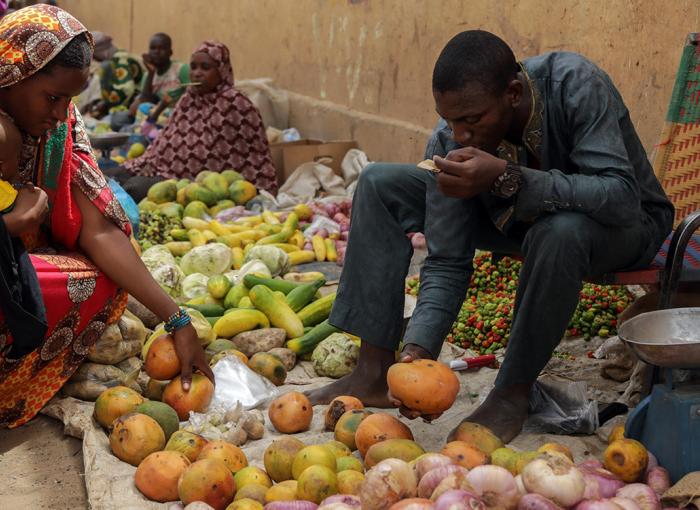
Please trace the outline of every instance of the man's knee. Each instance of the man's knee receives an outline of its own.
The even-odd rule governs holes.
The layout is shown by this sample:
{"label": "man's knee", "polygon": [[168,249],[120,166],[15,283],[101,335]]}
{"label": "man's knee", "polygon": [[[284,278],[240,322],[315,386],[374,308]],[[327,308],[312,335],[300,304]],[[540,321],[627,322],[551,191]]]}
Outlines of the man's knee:
{"label": "man's knee", "polygon": [[538,219],[526,234],[523,245],[523,250],[526,254],[534,251],[541,255],[548,255],[554,258],[566,255],[570,264],[575,261],[568,257],[576,257],[576,260],[587,259],[590,253],[591,243],[591,233],[590,224],[593,220],[583,214],[567,212],[558,212]]}

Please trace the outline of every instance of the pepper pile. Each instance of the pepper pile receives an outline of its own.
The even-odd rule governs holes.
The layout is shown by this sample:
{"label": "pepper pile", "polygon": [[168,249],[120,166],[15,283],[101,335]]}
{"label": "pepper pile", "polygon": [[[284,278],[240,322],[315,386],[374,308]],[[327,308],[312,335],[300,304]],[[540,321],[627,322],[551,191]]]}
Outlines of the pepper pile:
{"label": "pepper pile", "polygon": [[[466,298],[451,331],[447,337],[447,341],[482,354],[489,354],[505,346],[510,332],[515,295],[521,262],[507,257],[494,262],[490,252],[483,252],[474,258],[474,271]],[[577,308],[567,329],[567,336],[582,336],[587,340],[595,336],[605,337],[616,334],[617,316],[629,305],[634,296],[624,287],[584,284]],[[407,279],[405,292],[417,296],[420,285],[417,277]]]}
{"label": "pepper pile", "polygon": [[138,242],[143,251],[155,245],[162,244],[173,241],[170,231],[174,229],[182,229],[183,225],[180,218],[167,215],[157,211],[140,211],[140,221]]}

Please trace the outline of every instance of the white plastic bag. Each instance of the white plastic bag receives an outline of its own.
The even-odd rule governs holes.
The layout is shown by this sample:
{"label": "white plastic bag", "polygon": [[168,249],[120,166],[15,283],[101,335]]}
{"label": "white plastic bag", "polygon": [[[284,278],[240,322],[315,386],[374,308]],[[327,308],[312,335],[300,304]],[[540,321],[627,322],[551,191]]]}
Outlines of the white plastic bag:
{"label": "white plastic bag", "polygon": [[210,408],[218,406],[228,409],[240,401],[245,410],[252,409],[277,396],[279,391],[272,383],[252,370],[234,355],[230,355],[217,362],[213,369],[216,383],[214,395]]}

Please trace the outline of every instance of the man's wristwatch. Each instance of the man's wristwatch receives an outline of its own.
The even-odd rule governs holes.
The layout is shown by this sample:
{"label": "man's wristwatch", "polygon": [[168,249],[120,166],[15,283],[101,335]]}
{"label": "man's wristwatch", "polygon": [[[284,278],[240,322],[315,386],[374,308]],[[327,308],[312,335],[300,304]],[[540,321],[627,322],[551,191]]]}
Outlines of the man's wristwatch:
{"label": "man's wristwatch", "polygon": [[509,198],[515,195],[519,191],[523,178],[522,169],[516,164],[508,161],[504,172],[495,179],[490,192],[495,196],[502,198]]}

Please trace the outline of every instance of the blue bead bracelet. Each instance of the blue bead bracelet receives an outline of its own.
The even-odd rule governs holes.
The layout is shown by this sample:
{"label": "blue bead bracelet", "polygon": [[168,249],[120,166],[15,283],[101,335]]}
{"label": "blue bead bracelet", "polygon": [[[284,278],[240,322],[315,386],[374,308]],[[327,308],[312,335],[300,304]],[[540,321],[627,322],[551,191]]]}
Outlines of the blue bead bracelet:
{"label": "blue bead bracelet", "polygon": [[171,334],[180,329],[186,326],[191,323],[191,318],[187,311],[183,308],[180,308],[179,311],[170,316],[168,320],[164,323],[164,327],[165,331]]}

